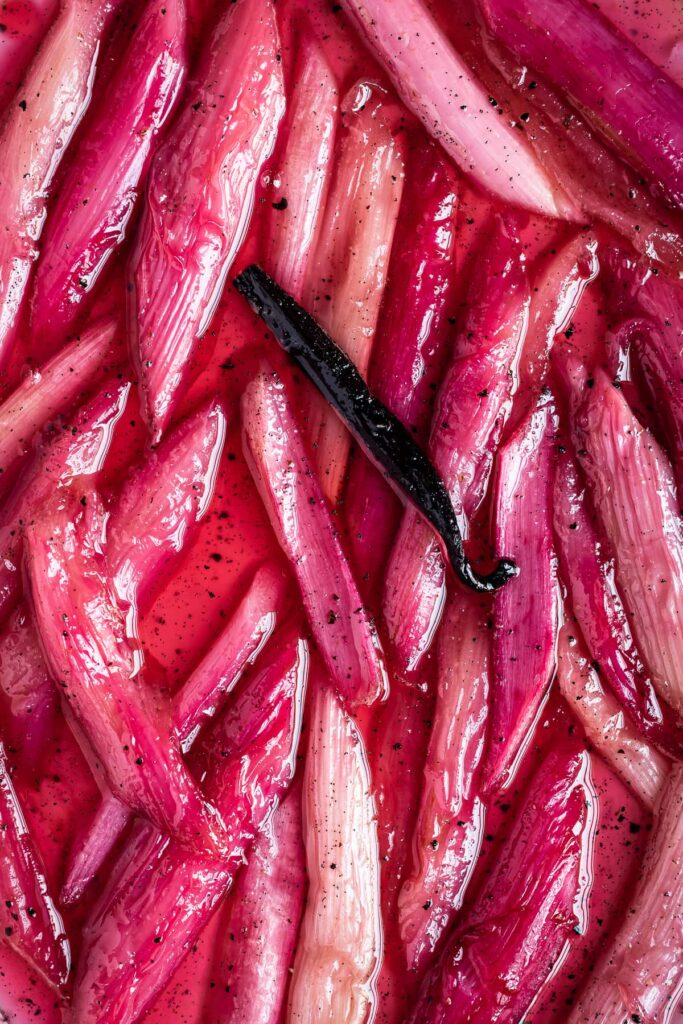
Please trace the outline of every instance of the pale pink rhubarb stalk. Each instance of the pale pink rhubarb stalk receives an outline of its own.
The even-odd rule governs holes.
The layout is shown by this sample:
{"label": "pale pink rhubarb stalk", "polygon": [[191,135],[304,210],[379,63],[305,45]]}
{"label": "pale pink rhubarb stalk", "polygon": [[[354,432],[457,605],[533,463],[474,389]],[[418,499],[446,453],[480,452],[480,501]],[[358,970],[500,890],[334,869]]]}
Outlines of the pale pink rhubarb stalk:
{"label": "pale pink rhubarb stalk", "polygon": [[454,49],[421,0],[395,0],[389,7],[381,0],[349,0],[347,7],[375,55],[387,70],[401,98],[456,163],[481,186],[504,201],[519,205],[546,216],[574,217],[573,205],[551,181],[518,132],[501,117],[490,103],[488,93]]}
{"label": "pale pink rhubarb stalk", "polygon": [[[334,173],[316,246],[307,275],[305,304],[333,339],[343,348],[363,376],[367,376],[401,201],[404,179],[404,140],[400,128],[400,115],[396,104],[376,82],[361,80],[354,85],[342,102],[344,128],[337,141]],[[317,393],[311,392],[307,431],[314,447],[315,460],[326,496],[334,503],[340,496],[352,440],[345,426]]]}
{"label": "pale pink rhubarb stalk", "polygon": [[[409,163],[399,217],[399,227],[393,243],[387,281],[369,373],[370,385],[377,397],[408,426],[418,441],[424,441],[431,415],[434,392],[442,370],[447,343],[452,330],[448,315],[453,304],[454,260],[459,184],[456,174],[436,146],[421,147]],[[400,516],[401,504],[384,477],[368,459],[358,458],[352,463],[345,493],[345,511],[355,563],[375,583],[387,559]]]}
{"label": "pale pink rhubarb stalk", "polygon": [[[448,488],[455,507],[468,516],[474,512],[485,494],[494,453],[511,406],[514,371],[527,326],[530,298],[529,289],[520,242],[513,226],[500,219],[485,247],[468,296],[469,312],[455,344],[454,356],[439,390],[433,417],[429,448],[431,457]],[[399,672],[414,673],[434,637],[445,603],[445,571],[441,550],[433,532],[414,509],[406,509],[393,547],[385,582],[383,611]]]}
{"label": "pale pink rhubarb stalk", "polygon": [[423,972],[462,901],[476,862],[483,836],[484,808],[476,793],[478,770],[482,760],[486,735],[491,670],[491,643],[487,620],[490,615],[489,603],[474,595],[457,593],[451,601],[439,632],[438,648],[436,702],[433,717],[433,727],[427,752],[420,805],[414,832],[412,870],[403,886],[399,901],[401,933],[406,947],[408,966],[419,973]]}
{"label": "pale pink rhubarb stalk", "polygon": [[[274,565],[266,564],[257,571],[247,594],[240,603],[224,629],[172,700],[171,719],[184,753],[188,751],[202,727],[218,714],[248,666],[254,663],[268,641],[283,611],[285,594],[285,577]],[[79,899],[107,858],[132,817],[130,810],[110,795],[105,795],[86,837],[76,850],[61,896],[63,902],[68,903]]]}
{"label": "pale pink rhubarb stalk", "polygon": [[50,26],[59,8],[58,0],[18,0],[14,3],[5,5],[3,10],[4,28],[0,38],[0,110],[4,113],[8,110],[25,72]]}
{"label": "pale pink rhubarb stalk", "polygon": [[184,0],[168,0],[162,6],[155,0],[148,0],[132,39],[107,87],[107,94],[77,142],[44,231],[32,302],[32,324],[42,343],[57,344],[73,326],[88,296],[109,260],[123,240],[160,133],[173,110],[186,74]]}
{"label": "pale pink rhubarb stalk", "polygon": [[285,103],[275,12],[271,0],[240,0],[227,6],[203,48],[182,109],[166,139],[153,160],[130,267],[129,322],[133,359],[140,375],[143,405],[153,438],[157,441],[168,425],[192,373],[197,341],[206,331],[220,299],[226,277],[249,225],[261,167],[272,153]]}
{"label": "pale pink rhubarb stalk", "polygon": [[271,1024],[280,1019],[298,934],[306,887],[305,855],[301,832],[301,787],[296,785],[276,811],[269,827],[256,839],[247,864],[240,876],[219,929],[210,976],[211,983],[204,1001],[203,1019],[208,1022],[229,1021],[233,1024]]}
{"label": "pale pink rhubarb stalk", "polygon": [[637,421],[619,390],[612,385],[604,372],[599,369],[590,380],[585,370],[577,365],[571,371],[573,392],[576,404],[573,425],[582,464],[591,485],[595,508],[614,553],[617,579],[635,638],[658,694],[680,715],[683,710],[683,535],[671,467],[651,433]]}
{"label": "pale pink rhubarb stalk", "polygon": [[482,8],[495,34],[524,63],[540,73],[554,86],[570,98],[604,137],[656,183],[661,184],[673,202],[679,204],[683,201],[683,91],[645,56],[630,40],[611,25],[600,11],[584,0],[482,0]]}
{"label": "pale pink rhubarb stalk", "polygon": [[67,0],[34,59],[0,131],[0,207],[3,211],[3,225],[0,234],[0,364],[6,361],[12,349],[33,266],[39,251],[38,246],[46,215],[47,198],[55,174],[72,136],[89,103],[101,37],[109,17],[119,0]]}
{"label": "pale pink rhubarb stalk", "polygon": [[314,251],[329,187],[338,121],[339,96],[337,84],[322,47],[310,28],[302,30],[293,77],[293,86],[283,133],[285,142],[276,152],[272,180],[272,206],[268,216],[265,267],[269,274],[298,302],[302,302],[309,261]]}
{"label": "pale pink rhubarb stalk", "polygon": [[567,1024],[592,1024],[597,1021],[613,1022],[630,1021],[655,1022],[672,1020],[683,986],[683,766],[677,764],[669,769],[660,801],[655,813],[655,827],[650,836],[639,878],[614,941],[605,957],[597,964],[585,990],[581,992]]}
{"label": "pale pink rhubarb stalk", "polygon": [[226,823],[229,847],[222,861],[186,851],[140,822],[84,928],[84,950],[77,975],[72,1020],[76,1022],[134,1024],[161,992],[226,893],[260,829],[266,825],[293,776],[301,726],[308,669],[307,643],[286,637],[268,666],[259,672],[209,736],[202,756],[208,796],[216,803]]}
{"label": "pale pink rhubarb stalk", "polygon": [[213,493],[225,440],[227,418],[222,401],[212,397],[189,415],[154,449],[128,477],[112,510],[107,528],[109,565],[118,599],[128,609],[130,635],[136,635],[137,612],[148,606],[154,585],[166,567],[177,558],[208,509]]}
{"label": "pale pink rhubarb stalk", "polygon": [[409,1024],[459,1024],[464,1021],[479,1021],[494,1024],[517,1024],[576,935],[586,925],[586,904],[592,879],[590,874],[596,798],[591,784],[589,754],[564,745],[549,754],[534,777],[515,824],[471,910],[450,938],[445,952],[427,977]]}
{"label": "pale pink rhubarb stalk", "polygon": [[365,610],[319,482],[313,470],[304,439],[300,432],[282,380],[267,368],[246,387],[242,400],[243,448],[280,545],[288,557],[300,587],[303,601],[314,637],[332,678],[344,697],[353,703],[367,704],[387,696],[388,681],[377,633]]}
{"label": "pale pink rhubarb stalk", "polygon": [[0,702],[3,707],[3,735],[10,750],[17,751],[27,765],[36,773],[53,731],[57,710],[58,696],[51,678],[28,610],[23,602],[9,618],[0,636],[0,688],[2,695]]}
{"label": "pale pink rhubarb stalk", "polygon": [[552,465],[556,416],[552,396],[547,395],[499,452],[494,500],[495,550],[511,552],[520,569],[519,575],[497,593],[494,604],[494,675],[490,740],[485,785],[489,790],[507,781],[527,740],[555,671],[558,622],[558,589],[552,529]]}
{"label": "pale pink rhubarb stalk", "polygon": [[105,367],[112,354],[117,331],[116,324],[109,320],[103,320],[91,327],[78,339],[66,346],[40,369],[31,370],[0,407],[0,469],[4,475],[10,470],[18,458],[28,451],[34,436],[49,420],[65,415],[76,400],[83,395],[94,377]]}
{"label": "pale pink rhubarb stalk", "polygon": [[660,706],[637,647],[629,619],[624,609],[615,578],[614,559],[599,535],[586,504],[587,499],[574,459],[566,453],[559,456],[555,472],[553,508],[554,527],[562,577],[568,588],[571,607],[596,665],[619,702],[628,712],[641,730],[660,746],[671,748],[672,736],[668,734]]}
{"label": "pale pink rhubarb stalk", "polygon": [[331,689],[320,679],[314,696],[309,724],[309,744],[304,776],[303,819],[309,889],[294,965],[286,1017],[288,1024],[362,1024],[373,1017],[376,1006],[375,978],[383,951],[380,909],[380,871],[375,806],[362,738]]}
{"label": "pale pink rhubarb stalk", "polygon": [[101,469],[111,444],[115,427],[123,413],[130,388],[128,383],[114,380],[99,394],[72,417],[47,429],[39,442],[31,463],[24,471],[0,508],[0,620],[5,618],[18,599],[21,588],[21,563],[23,547],[23,528],[37,513],[56,488],[98,473]]}
{"label": "pale pink rhubarb stalk", "polygon": [[5,939],[14,949],[40,971],[43,976],[56,987],[64,986],[68,980],[71,958],[70,948],[62,920],[50,895],[42,863],[29,831],[20,802],[12,782],[3,747],[0,742],[0,921]]}
{"label": "pale pink rhubarb stalk", "polygon": [[557,678],[558,688],[582,726],[591,745],[617,773],[648,810],[654,809],[670,769],[670,762],[646,740],[625,715],[618,701],[603,688],[599,674],[589,659],[574,625],[570,621],[561,628],[558,644],[558,667]]}
{"label": "pale pink rhubarb stalk", "polygon": [[105,512],[95,491],[84,492],[85,504],[63,488],[26,530],[27,566],[33,612],[46,662],[67,707],[96,757],[109,788],[133,810],[148,817],[161,830],[172,834],[192,848],[213,851],[223,849],[226,841],[221,822],[213,808],[205,802],[181,758],[176,739],[172,736],[161,697],[139,679],[139,653],[126,636],[124,614],[118,605],[106,563]]}

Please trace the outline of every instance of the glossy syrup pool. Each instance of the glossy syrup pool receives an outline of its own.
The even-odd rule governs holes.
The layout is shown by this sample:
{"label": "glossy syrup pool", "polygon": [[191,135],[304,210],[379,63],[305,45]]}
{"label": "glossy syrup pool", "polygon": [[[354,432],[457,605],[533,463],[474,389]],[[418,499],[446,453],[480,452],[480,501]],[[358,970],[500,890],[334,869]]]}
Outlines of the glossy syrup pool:
{"label": "glossy syrup pool", "polygon": [[[264,350],[273,359],[275,344],[229,286],[197,360],[195,380],[180,415],[216,391],[224,396],[230,420],[223,460],[211,508],[171,579],[160,580],[156,600],[141,622],[141,638],[146,650],[165,668],[172,689],[186,677],[236,604],[253,569],[267,555],[277,556],[277,547],[242,456],[239,422],[239,396]],[[597,757],[593,757],[593,779],[598,800],[598,821],[588,927],[526,1018],[537,1024],[559,1024],[566,1018],[573,991],[593,963],[619,915],[641,859],[651,823],[633,797]],[[18,762],[16,780],[29,822],[37,837],[54,891],[60,890],[71,845],[79,840],[98,803],[98,792],[64,724],[55,736],[47,761],[35,775]],[[357,44],[338,6],[318,0],[278,0],[285,74],[291,73],[295,18],[305,11],[325,42],[343,91],[361,74],[377,78],[381,74]],[[480,863],[470,893],[474,893],[515,815],[515,803],[539,752],[551,746],[559,733],[575,726],[558,696],[551,694],[518,777],[492,809],[487,822]],[[203,994],[210,969],[208,954],[223,915],[217,913],[146,1020],[156,1023],[200,1024]],[[602,8],[655,59],[665,63],[683,29],[683,7],[676,3],[606,0]],[[106,469],[105,490],[114,495],[127,465],[143,455],[146,439],[133,393]],[[604,320],[599,283],[589,291],[574,321],[571,343],[593,365]],[[490,205],[465,188],[459,211],[458,279],[465,280],[468,260]],[[260,256],[263,221],[271,201],[265,174],[249,234],[233,272]],[[563,229],[530,217],[523,233],[529,262],[562,239]],[[469,30],[466,18],[459,19],[450,0],[436,0],[431,7],[454,37]],[[120,305],[123,300],[123,252],[100,302]],[[194,0],[191,9],[194,40],[200,39],[211,20],[210,3]],[[88,901],[74,910],[64,910],[67,928],[78,956],[78,932]],[[130,26],[123,18],[105,61],[114,61]],[[370,714],[359,723],[369,738],[376,723]],[[393,961],[395,939],[390,928],[385,937],[389,959]],[[401,993],[410,989],[398,968],[393,982]],[[33,339],[26,338],[24,354],[30,352]],[[297,592],[291,592],[292,606],[300,604]],[[410,224],[400,223],[399,231],[410,231]]]}

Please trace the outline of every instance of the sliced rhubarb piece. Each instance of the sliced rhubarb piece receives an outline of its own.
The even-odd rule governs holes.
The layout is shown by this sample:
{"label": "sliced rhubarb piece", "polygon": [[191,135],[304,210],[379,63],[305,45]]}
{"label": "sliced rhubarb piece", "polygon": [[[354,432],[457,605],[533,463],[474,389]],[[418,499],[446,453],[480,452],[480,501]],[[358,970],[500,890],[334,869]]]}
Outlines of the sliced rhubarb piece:
{"label": "sliced rhubarb piece", "polygon": [[21,562],[23,547],[23,525],[32,519],[56,487],[67,484],[75,478],[91,476],[99,472],[111,444],[114,429],[124,410],[130,387],[128,383],[114,380],[89,403],[78,411],[73,418],[48,426],[31,462],[0,508],[0,620],[6,616],[18,599],[21,587]]}
{"label": "sliced rhubarb piece", "polygon": [[132,354],[140,376],[143,405],[153,438],[158,441],[172,418],[177,403],[191,377],[197,340],[207,329],[218,304],[227,274],[248,228],[261,167],[273,151],[285,101],[275,12],[271,0],[241,0],[226,7],[202,50],[182,111],[153,161],[130,267],[129,314]]}
{"label": "sliced rhubarb piece", "polygon": [[494,607],[494,675],[490,742],[485,784],[489,790],[507,781],[527,740],[555,671],[558,622],[558,591],[552,529],[552,464],[555,428],[555,412],[552,396],[548,393],[501,450],[498,457],[494,513],[496,550],[514,552],[520,563],[520,575],[496,595]]}
{"label": "sliced rhubarb piece", "polygon": [[573,205],[551,181],[518,132],[502,118],[491,104],[487,91],[456,52],[427,9],[419,0],[395,0],[389,9],[381,0],[349,0],[347,7],[375,55],[386,69],[402,99],[453,160],[482,187],[504,201],[519,205],[546,216],[575,217]]}
{"label": "sliced rhubarb piece", "polygon": [[295,960],[289,997],[288,1020],[300,1024],[343,1019],[348,1024],[360,1024],[373,1016],[376,1006],[375,978],[381,958],[380,874],[375,805],[362,737],[331,690],[320,677],[314,696],[309,728],[309,746],[304,775],[304,833],[309,889]]}
{"label": "sliced rhubarb piece", "polygon": [[572,747],[562,746],[548,754],[533,780],[516,822],[471,910],[453,934],[440,961],[429,974],[409,1024],[457,1024],[461,1021],[483,1020],[495,1024],[519,1022],[568,945],[586,926],[586,906],[592,877],[591,864],[596,799],[591,782],[589,755]]}
{"label": "sliced rhubarb piece", "polygon": [[267,270],[298,302],[302,302],[309,263],[315,249],[332,173],[332,160],[339,116],[339,94],[334,75],[320,43],[310,28],[301,28],[299,47],[293,78],[293,86],[283,132],[285,143],[276,153],[274,160],[272,208],[269,212],[265,264]]}
{"label": "sliced rhubarb piece", "polygon": [[[310,263],[304,303],[350,358],[363,377],[367,377],[404,182],[405,140],[399,131],[400,115],[396,104],[376,82],[361,80],[352,87],[342,103],[344,129],[338,139],[335,156],[335,170],[319,234],[319,240]],[[352,439],[321,397],[312,392],[307,425],[325,495],[334,503],[339,500]]]}
{"label": "sliced rhubarb piece", "polygon": [[585,370],[575,365],[570,372],[575,409],[573,423],[582,464],[591,485],[596,512],[603,526],[615,558],[617,580],[636,643],[644,658],[656,691],[680,715],[683,709],[683,536],[671,467],[652,434],[636,420],[619,390],[613,387],[605,373],[599,369],[591,379]]}
{"label": "sliced rhubarb piece", "polygon": [[499,71],[516,94],[510,98],[520,113],[517,127],[523,130],[539,160],[550,174],[563,185],[583,214],[586,222],[602,221],[629,241],[636,251],[649,260],[657,260],[677,271],[683,269],[683,222],[679,211],[674,210],[660,197],[655,196],[645,180],[616,154],[592,129],[585,117],[529,68],[523,65],[495,40],[484,34],[482,42],[490,64]]}
{"label": "sliced rhubarb piece", "polygon": [[642,731],[660,746],[671,748],[675,737],[668,733],[660,705],[640,655],[615,579],[614,559],[591,519],[591,514],[575,461],[568,452],[558,457],[555,473],[553,519],[562,576],[568,588],[571,607],[596,665],[614,694]]}
{"label": "sliced rhubarb piece", "polygon": [[543,0],[542,4],[527,0],[481,0],[481,6],[494,32],[519,60],[542,74],[550,83],[568,96],[612,145],[616,145],[636,167],[649,175],[653,183],[661,184],[675,204],[683,202],[683,91],[663,73],[624,35],[611,25],[600,11],[584,0]]}
{"label": "sliced rhubarb piece", "polygon": [[353,703],[371,703],[386,696],[388,681],[380,645],[375,629],[364,608],[319,482],[314,472],[283,383],[271,369],[265,369],[246,387],[242,400],[243,442],[245,453],[279,542],[289,559],[299,584],[313,634],[331,675],[342,694]]}
{"label": "sliced rhubarb piece", "polygon": [[[285,577],[274,565],[266,564],[257,571],[247,594],[240,603],[224,629],[173,699],[171,712],[172,722],[186,754],[202,727],[218,713],[249,665],[253,664],[270,637],[282,612],[285,593]],[[68,903],[78,900],[102,866],[132,818],[130,810],[113,797],[105,796],[85,838],[76,850],[62,893],[62,901]]]}
{"label": "sliced rhubarb piece", "polygon": [[234,1024],[268,1024],[280,1020],[304,903],[306,880],[304,848],[301,833],[301,787],[296,785],[276,811],[269,830],[257,837],[246,866],[239,878],[219,930],[203,1012],[204,1019],[211,1021],[230,1021]]}
{"label": "sliced rhubarb piece", "polygon": [[521,422],[537,402],[548,375],[550,355],[556,338],[569,327],[587,288],[596,278],[600,268],[597,252],[597,243],[593,234],[581,232],[572,236],[562,247],[543,258],[534,272],[528,327],[525,335],[517,369],[518,380],[512,421],[515,426]]}
{"label": "sliced rhubarb piece", "polygon": [[123,241],[161,129],[171,114],[186,76],[184,0],[167,0],[161,8],[155,0],[148,0],[132,39],[107,87],[106,103],[101,104],[91,119],[85,124],[48,219],[41,246],[41,256],[36,275],[32,307],[33,323],[44,343],[55,345],[69,332],[82,309],[87,296],[99,278],[108,261]]}
{"label": "sliced rhubarb piece", "polygon": [[65,985],[68,980],[71,960],[70,948],[62,920],[50,895],[41,860],[30,834],[18,796],[12,782],[3,747],[0,742],[0,919],[5,939],[18,953],[29,961],[52,984],[58,988]]}
{"label": "sliced rhubarb piece", "polygon": [[258,831],[265,826],[293,776],[302,720],[308,666],[307,643],[284,637],[267,667],[259,672],[226,715],[218,721],[203,750],[208,795],[221,810],[231,842],[222,861],[190,853],[140,822],[84,928],[84,947],[75,984],[74,1018],[100,1024],[115,1018],[118,1024],[135,1024],[166,985],[229,888]]}
{"label": "sliced rhubarb piece", "polygon": [[89,103],[101,37],[110,15],[119,0],[100,3],[90,0],[68,0],[44,40],[0,129],[0,206],[3,211],[3,230],[0,236],[0,363],[6,362],[13,345],[33,265],[38,255],[38,244],[45,219],[47,198],[52,181],[73,134]]}
{"label": "sliced rhubarb piece", "polygon": [[680,926],[683,909],[683,766],[678,763],[670,768],[655,816],[655,827],[650,836],[637,884],[622,919],[622,923],[607,954],[595,968],[585,989],[579,996],[569,1017],[569,1024],[592,1024],[596,1021],[663,1021],[670,1019],[678,1001],[683,983],[683,943]]}
{"label": "sliced rhubarb piece", "polygon": [[248,666],[254,663],[271,636],[285,609],[286,577],[278,567],[269,562],[257,570],[246,594],[235,610],[226,626],[174,698],[172,718],[184,750],[188,749],[204,724],[217,714]]}
{"label": "sliced rhubarb piece", "polygon": [[28,451],[35,433],[50,421],[67,413],[70,407],[86,390],[95,376],[111,357],[117,332],[117,325],[109,320],[103,320],[87,330],[81,337],[65,347],[41,368],[31,371],[0,406],[0,469],[4,475],[11,469],[17,459]]}
{"label": "sliced rhubarb piece", "polygon": [[[531,297],[519,239],[513,224],[498,219],[494,233],[481,255],[481,271],[476,272],[468,297],[468,316],[455,344],[454,355],[436,399],[429,452],[449,490],[456,509],[464,511],[463,523],[473,513],[485,493],[496,445],[511,408],[513,374],[527,325]],[[432,641],[445,603],[445,574],[442,556],[432,531],[412,509],[404,514],[387,569],[383,610],[399,669],[406,672],[414,672]]]}
{"label": "sliced rhubarb piece", "polygon": [[3,707],[3,735],[10,750],[19,752],[26,764],[37,770],[53,730],[56,717],[58,696],[46,665],[29,612],[22,603],[10,617],[0,635],[0,689],[3,695],[0,702]]}
{"label": "sliced rhubarb piece", "polygon": [[11,4],[6,4],[3,11],[4,27],[0,40],[0,110],[4,111],[8,110],[27,68],[30,64],[59,9],[58,0],[19,0]]}
{"label": "sliced rhubarb piece", "polygon": [[126,606],[133,617],[148,605],[153,585],[168,563],[177,557],[207,510],[212,497],[226,435],[226,413],[221,400],[211,398],[192,413],[163,440],[128,477],[112,510],[108,526],[108,559],[118,599]]}
{"label": "sliced rhubarb piece", "polygon": [[592,746],[607,762],[637,796],[648,810],[654,810],[670,769],[669,761],[648,742],[624,715],[617,700],[603,688],[599,674],[589,658],[573,625],[570,621],[561,628],[558,644],[558,687],[573,712],[581,723]]}
{"label": "sliced rhubarb piece", "polygon": [[[378,323],[369,376],[370,386],[378,398],[408,427],[420,443],[424,440],[431,416],[433,399],[452,329],[448,316],[453,303],[454,261],[459,185],[455,172],[436,147],[431,145],[411,158],[399,214],[399,227],[393,244],[381,316]],[[358,459],[352,463],[344,501],[355,563],[375,582],[383,569],[400,516],[400,503],[380,473],[367,459]]]}
{"label": "sliced rhubarb piece", "polygon": [[46,661],[69,711],[98,760],[101,771],[111,791],[135,811],[148,817],[160,830],[171,833],[191,848],[214,852],[224,847],[223,828],[213,808],[205,802],[182,761],[178,747],[170,733],[160,695],[138,678],[140,654],[126,637],[124,616],[116,601],[106,563],[105,512],[95,491],[86,492],[84,506],[77,496],[63,489],[26,530],[27,563],[32,607]]}
{"label": "sliced rhubarb piece", "polygon": [[460,907],[475,865],[483,836],[484,808],[477,796],[476,784],[485,744],[491,673],[491,641],[487,621],[490,615],[489,603],[474,595],[455,594],[450,600],[438,637],[436,704],[433,715],[433,727],[427,752],[420,805],[414,832],[412,870],[403,886],[399,901],[401,933],[406,948],[408,967],[422,974],[455,913]]}

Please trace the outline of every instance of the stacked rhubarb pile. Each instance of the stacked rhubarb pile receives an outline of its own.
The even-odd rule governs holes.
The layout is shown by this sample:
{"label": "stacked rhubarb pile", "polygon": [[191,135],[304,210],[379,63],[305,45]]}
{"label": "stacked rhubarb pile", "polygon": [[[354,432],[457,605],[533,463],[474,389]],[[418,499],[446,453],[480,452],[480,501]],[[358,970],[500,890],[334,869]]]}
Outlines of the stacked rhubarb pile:
{"label": "stacked rhubarb pile", "polygon": [[14,1024],[306,1024],[674,1024],[683,987],[683,260],[683,15],[678,7],[558,0],[85,0],[15,0],[0,12],[0,976],[0,1018]]}

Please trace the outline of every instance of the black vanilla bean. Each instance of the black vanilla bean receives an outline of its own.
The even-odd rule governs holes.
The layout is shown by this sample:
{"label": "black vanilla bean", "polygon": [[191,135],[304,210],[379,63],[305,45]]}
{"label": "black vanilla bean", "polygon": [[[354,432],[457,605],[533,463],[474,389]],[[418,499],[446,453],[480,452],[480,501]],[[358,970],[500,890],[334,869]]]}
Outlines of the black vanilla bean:
{"label": "black vanilla bean", "polygon": [[416,507],[443,539],[455,575],[468,587],[478,592],[494,592],[517,574],[517,567],[509,559],[501,559],[491,573],[482,575],[474,570],[464,551],[461,530],[446,487],[433,465],[398,418],[372,394],[351,360],[306,311],[258,266],[250,265],[234,281],[235,286],[264,321],[285,350],[298,364],[346,424],[369,455],[396,488]]}

